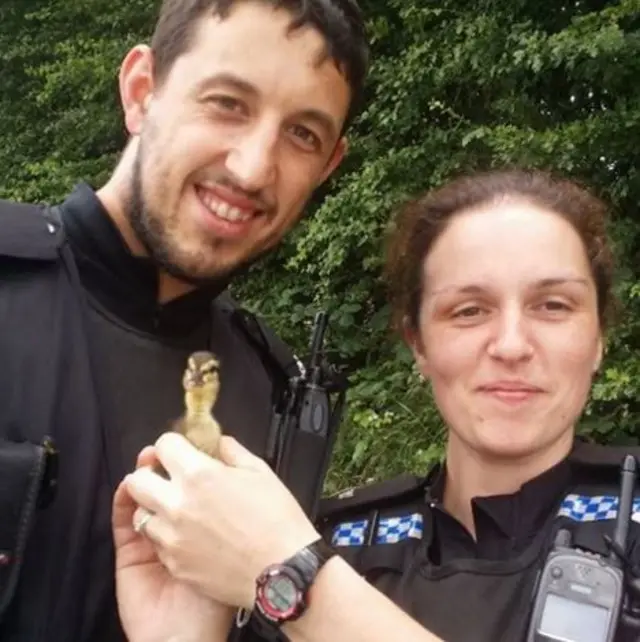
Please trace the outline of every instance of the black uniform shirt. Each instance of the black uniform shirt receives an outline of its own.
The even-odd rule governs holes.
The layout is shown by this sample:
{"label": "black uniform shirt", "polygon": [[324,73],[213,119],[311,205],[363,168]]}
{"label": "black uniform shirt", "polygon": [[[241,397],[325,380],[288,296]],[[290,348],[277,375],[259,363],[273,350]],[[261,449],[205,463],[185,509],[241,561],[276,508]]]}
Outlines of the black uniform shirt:
{"label": "black uniform shirt", "polygon": [[494,496],[473,498],[472,503],[475,531],[475,539],[462,524],[447,512],[442,505],[446,472],[446,467],[436,468],[432,474],[433,483],[427,491],[426,501],[433,507],[433,537],[429,552],[431,562],[440,565],[456,559],[469,559],[504,560],[517,556],[528,547],[535,535],[545,526],[565,492],[571,479],[571,466],[567,459],[524,484],[516,493]]}
{"label": "black uniform shirt", "polygon": [[[212,349],[221,360],[221,390],[213,411],[225,430],[257,453],[264,452],[270,416],[271,383],[261,372],[256,352],[230,330],[220,311],[214,312],[213,301],[227,284],[221,282],[193,291],[162,305],[157,303],[158,269],[149,259],[133,256],[94,191],[87,184],[80,184],[61,206],[62,218],[86,293],[89,342],[105,445],[102,496],[96,510],[91,539],[91,578],[84,619],[82,642],[121,642],[124,638],[119,626],[114,596],[113,560],[110,510],[113,492],[124,475],[134,469],[137,455],[142,448],[154,442],[184,411],[183,373],[189,354],[195,350]],[[246,384],[251,390],[251,404],[244,403]]]}
{"label": "black uniform shirt", "polygon": [[[522,642],[525,638],[536,588],[536,579],[559,527],[569,529],[576,548],[603,555],[609,552],[604,535],[613,533],[615,511],[611,503],[619,491],[619,466],[628,449],[589,445],[578,441],[570,456],[525,484],[513,494],[472,498],[475,537],[442,506],[446,467],[436,467],[425,479],[407,475],[347,492],[322,502],[320,524],[323,534],[358,572],[424,626],[445,640],[452,642]],[[639,556],[640,526],[634,521],[629,526],[629,554],[633,564]],[[637,639],[620,630],[617,642]],[[635,500],[634,515],[640,511],[640,500]]]}

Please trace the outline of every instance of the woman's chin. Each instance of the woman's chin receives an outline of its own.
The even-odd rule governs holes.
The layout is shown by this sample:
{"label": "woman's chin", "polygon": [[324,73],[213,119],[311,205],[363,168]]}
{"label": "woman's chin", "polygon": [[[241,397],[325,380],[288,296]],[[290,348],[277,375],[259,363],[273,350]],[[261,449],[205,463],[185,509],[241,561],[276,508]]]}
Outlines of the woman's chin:
{"label": "woman's chin", "polygon": [[492,430],[486,431],[481,435],[477,435],[477,451],[489,459],[511,460],[515,461],[534,457],[538,453],[543,454],[548,447],[543,435],[529,433],[525,431],[516,429],[512,426],[494,426]]}

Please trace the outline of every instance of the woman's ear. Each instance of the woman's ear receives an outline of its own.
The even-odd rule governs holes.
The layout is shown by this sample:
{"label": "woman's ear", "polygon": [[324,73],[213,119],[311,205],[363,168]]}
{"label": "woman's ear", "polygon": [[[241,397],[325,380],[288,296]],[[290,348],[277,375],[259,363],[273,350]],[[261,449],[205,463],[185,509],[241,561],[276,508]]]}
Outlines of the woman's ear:
{"label": "woman's ear", "polygon": [[415,326],[406,316],[403,321],[402,334],[405,342],[411,351],[417,367],[424,379],[429,379],[429,370],[427,357],[419,328]]}
{"label": "woman's ear", "polygon": [[596,350],[596,355],[593,366],[592,371],[594,377],[599,373],[602,363],[606,349],[604,340],[602,337],[598,340],[598,344]]}

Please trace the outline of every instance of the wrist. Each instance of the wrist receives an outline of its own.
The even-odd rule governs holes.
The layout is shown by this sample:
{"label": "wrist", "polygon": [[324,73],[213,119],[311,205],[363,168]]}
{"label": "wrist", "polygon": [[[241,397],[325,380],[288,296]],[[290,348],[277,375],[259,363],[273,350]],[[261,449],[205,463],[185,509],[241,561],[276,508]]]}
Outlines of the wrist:
{"label": "wrist", "polygon": [[287,622],[283,624],[282,629],[283,633],[290,639],[301,637],[310,624],[310,619],[315,618],[316,614],[316,608],[311,612],[311,605],[318,601],[318,595],[324,592],[326,587],[331,583],[335,588],[335,584],[331,578],[336,573],[336,569],[343,562],[342,558],[336,554],[324,564],[318,573],[316,579],[309,589],[307,599],[309,606],[302,615],[298,619]]}
{"label": "wrist", "polygon": [[266,567],[256,580],[252,605],[252,617],[254,629],[268,639],[275,639],[285,623],[298,619],[306,610],[311,589],[322,569],[337,554],[316,532],[316,537],[311,541],[299,546],[294,553],[285,559]]}
{"label": "wrist", "polygon": [[288,560],[302,550],[321,538],[319,533],[309,522],[308,527],[299,529],[295,531],[288,531],[277,543],[277,545],[270,547],[268,556],[261,556],[260,562],[255,565],[256,571],[247,587],[246,596],[243,606],[246,610],[251,610],[254,608],[256,596],[256,582],[266,569],[274,565],[281,564]]}

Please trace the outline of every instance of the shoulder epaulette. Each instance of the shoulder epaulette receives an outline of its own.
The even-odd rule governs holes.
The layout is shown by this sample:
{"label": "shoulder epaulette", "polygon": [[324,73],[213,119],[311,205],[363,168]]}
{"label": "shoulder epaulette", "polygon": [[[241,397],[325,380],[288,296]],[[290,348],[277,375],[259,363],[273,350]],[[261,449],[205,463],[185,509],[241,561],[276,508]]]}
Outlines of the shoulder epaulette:
{"label": "shoulder epaulette", "polygon": [[268,362],[268,366],[278,371],[287,379],[301,375],[304,367],[289,345],[284,342],[261,318],[245,309],[237,302],[226,289],[217,299],[217,304],[231,313],[234,322]]}
{"label": "shoulder epaulette", "polygon": [[427,482],[427,477],[404,474],[393,478],[344,491],[335,496],[322,499],[319,506],[318,515],[319,519],[325,519],[346,511],[351,512],[355,509],[370,509],[388,502],[396,504],[404,499],[409,500],[424,493]]}
{"label": "shoulder epaulette", "polygon": [[583,466],[602,467],[610,467],[619,470],[623,460],[626,455],[632,455],[636,457],[640,460],[640,447],[631,445],[629,446],[605,446],[598,444],[590,443],[578,439],[570,455],[570,460],[573,462]]}
{"label": "shoulder epaulette", "polygon": [[34,260],[56,260],[59,256],[59,249],[62,243],[64,234],[58,219],[51,214],[51,209],[45,206],[0,200],[0,256]]}

